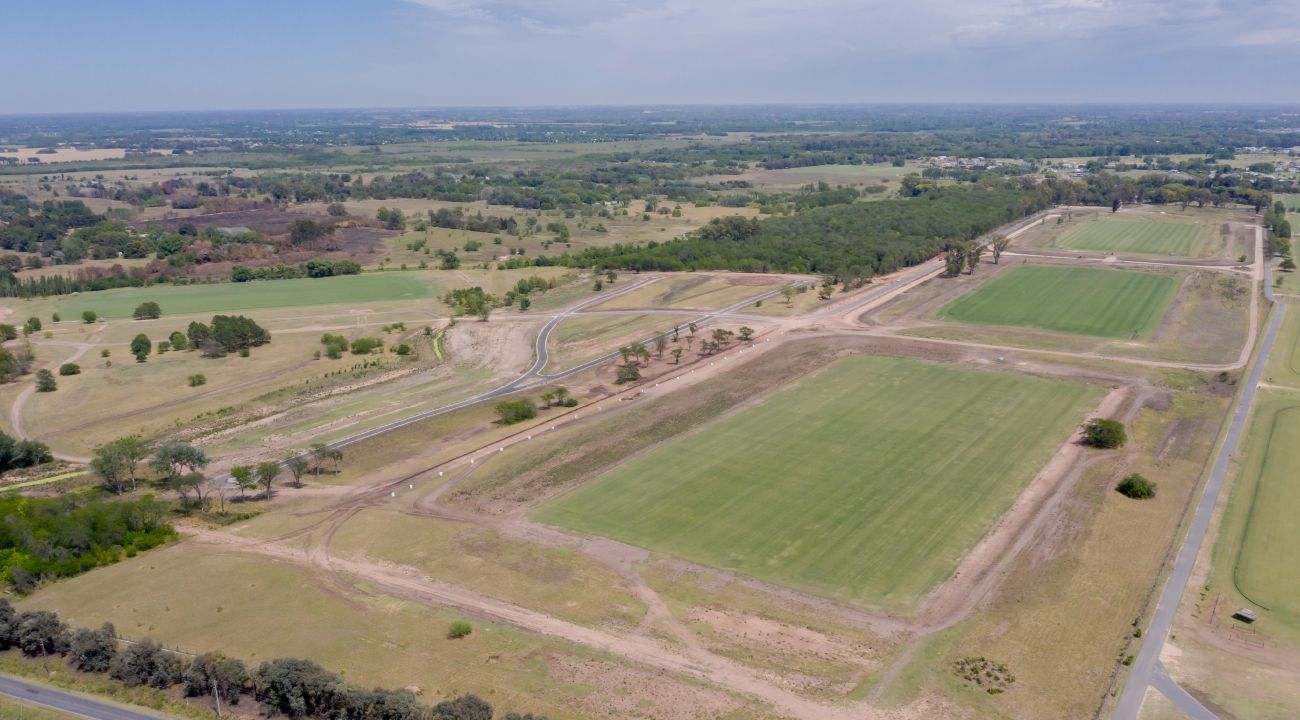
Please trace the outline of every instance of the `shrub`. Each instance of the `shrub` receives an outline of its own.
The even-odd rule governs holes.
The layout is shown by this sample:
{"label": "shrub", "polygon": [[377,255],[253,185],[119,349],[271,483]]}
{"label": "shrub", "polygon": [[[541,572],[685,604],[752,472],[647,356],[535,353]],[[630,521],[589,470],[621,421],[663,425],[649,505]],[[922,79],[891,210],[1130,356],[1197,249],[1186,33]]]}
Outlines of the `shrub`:
{"label": "shrub", "polygon": [[57,390],[57,383],[53,374],[47,369],[42,369],[37,371],[36,376],[36,390],[39,392],[52,392]]}
{"label": "shrub", "polygon": [[146,685],[154,688],[165,689],[181,681],[183,668],[181,661],[175,654],[168,652],[151,639],[145,639],[139,642],[129,645],[113,659],[109,669],[110,676],[130,687]]}
{"label": "shrub", "polygon": [[492,720],[493,714],[493,709],[489,703],[474,695],[468,694],[451,700],[438,703],[433,709],[433,716],[439,720]]}
{"label": "shrub", "polygon": [[395,349],[395,353],[400,356],[407,356],[411,354],[412,350],[411,346],[407,344],[403,343],[398,345]]}
{"label": "shrub", "polygon": [[498,403],[495,408],[502,424],[508,425],[537,417],[537,409],[535,403],[530,399],[524,398],[513,400],[505,400]]}
{"label": "shrub", "polygon": [[15,618],[13,642],[25,655],[33,657],[67,653],[69,647],[69,627],[53,613],[48,611],[23,612]]}
{"label": "shrub", "polygon": [[188,349],[189,345],[189,341],[186,335],[178,331],[174,331],[169,336],[168,340],[173,350],[182,351]]}
{"label": "shrub", "polygon": [[1123,478],[1115,489],[1121,494],[1132,499],[1146,499],[1153,498],[1156,493],[1156,485],[1138,473],[1132,473]]}
{"label": "shrub", "polygon": [[457,620],[450,624],[447,636],[450,639],[460,639],[472,634],[472,627],[470,623],[463,620]]}
{"label": "shrub", "polygon": [[348,341],[344,336],[325,333],[321,337],[321,342],[325,347],[325,355],[331,359],[339,359],[344,351],[348,349],[349,345]]}
{"label": "shrub", "polygon": [[620,365],[617,369],[617,373],[616,384],[623,384],[636,381],[640,379],[639,368],[635,365]]}
{"label": "shrub", "polygon": [[161,317],[161,310],[159,304],[155,302],[149,301],[137,306],[133,312],[133,317],[138,320],[147,319],[156,319]]}
{"label": "shrub", "polygon": [[351,353],[355,355],[362,355],[369,354],[378,349],[382,349],[383,344],[383,340],[379,338],[359,338],[352,341],[350,347]]}
{"label": "shrub", "polygon": [[244,663],[237,659],[225,657],[219,653],[210,652],[199,656],[193,660],[183,673],[182,680],[185,693],[189,697],[209,695],[215,687],[222,700],[230,704],[238,704],[241,694],[251,688],[251,676]]}
{"label": "shrub", "polygon": [[78,364],[74,363],[64,363],[59,368],[59,376],[70,376],[79,374],[81,370]]}
{"label": "shrub", "polygon": [[83,323],[88,324],[92,324],[96,322],[98,318],[96,312],[87,310],[82,312],[82,319]]}
{"label": "shrub", "polygon": [[188,378],[189,387],[197,387],[206,384],[206,378],[204,374],[200,373],[198,374],[190,375]]}
{"label": "shrub", "polygon": [[1083,443],[1096,448],[1109,449],[1121,448],[1127,441],[1125,426],[1117,420],[1096,418],[1089,421],[1083,426],[1084,436]]}
{"label": "shrub", "polygon": [[82,672],[107,672],[116,654],[117,637],[113,624],[106,623],[98,630],[83,628],[74,631],[71,636],[69,652],[69,664],[75,669]]}

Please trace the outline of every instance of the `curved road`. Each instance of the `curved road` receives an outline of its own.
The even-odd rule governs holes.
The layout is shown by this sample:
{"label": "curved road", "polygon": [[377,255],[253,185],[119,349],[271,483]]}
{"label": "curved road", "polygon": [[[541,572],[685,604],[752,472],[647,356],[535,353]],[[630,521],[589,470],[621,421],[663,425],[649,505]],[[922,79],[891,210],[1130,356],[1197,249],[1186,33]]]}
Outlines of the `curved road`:
{"label": "curved road", "polygon": [[[1240,441],[1260,380],[1286,309],[1284,304],[1275,302],[1272,287],[1272,267],[1261,259],[1265,269],[1263,286],[1265,298],[1274,304],[1272,316],[1234,410],[1228,430],[1205,485],[1186,536],[1178,552],[1172,572],[1161,594],[1143,643],[1112,716],[1118,720],[1136,720],[1149,687],[1154,686],[1163,693],[1190,717],[1207,720],[1216,717],[1169,678],[1160,662],[1160,655],[1168,639],[1179,604],[1189,582],[1196,558],[1205,539],[1212,515],[1227,475],[1232,457]],[[1257,238],[1262,238],[1262,230],[1257,227]]]}

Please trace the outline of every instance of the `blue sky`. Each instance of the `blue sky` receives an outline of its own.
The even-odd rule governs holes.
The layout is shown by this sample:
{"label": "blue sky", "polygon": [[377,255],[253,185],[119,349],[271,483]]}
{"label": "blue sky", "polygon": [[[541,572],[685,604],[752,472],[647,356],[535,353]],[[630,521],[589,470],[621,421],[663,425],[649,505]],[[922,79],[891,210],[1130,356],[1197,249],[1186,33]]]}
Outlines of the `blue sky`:
{"label": "blue sky", "polygon": [[6,68],[0,113],[325,107],[794,102],[1295,102],[1296,69],[1300,67],[1300,0],[638,0],[131,0],[0,0],[6,33],[0,48],[0,67]]}

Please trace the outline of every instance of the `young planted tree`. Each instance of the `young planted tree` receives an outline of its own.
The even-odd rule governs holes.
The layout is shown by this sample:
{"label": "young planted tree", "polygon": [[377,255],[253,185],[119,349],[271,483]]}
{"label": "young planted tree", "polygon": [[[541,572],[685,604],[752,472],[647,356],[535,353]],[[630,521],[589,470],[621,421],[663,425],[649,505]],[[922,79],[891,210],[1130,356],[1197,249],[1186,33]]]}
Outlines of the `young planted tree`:
{"label": "young planted tree", "polygon": [[306,473],[309,468],[309,462],[301,456],[295,456],[285,460],[285,466],[289,471],[293,479],[293,483],[295,487],[302,487],[301,477]]}
{"label": "young planted tree", "polygon": [[659,335],[654,339],[656,354],[659,359],[662,359],[666,349],[668,342],[666,335]]}
{"label": "young planted tree", "polygon": [[240,496],[241,500],[247,498],[245,494],[247,490],[255,488],[258,481],[255,475],[255,468],[250,465],[241,465],[230,468],[230,474],[240,491]]}
{"label": "young planted tree", "polygon": [[325,443],[321,442],[311,443],[309,455],[311,459],[313,475],[319,476],[322,470],[324,462],[328,459],[329,449]]}
{"label": "young planted tree", "polygon": [[994,264],[999,264],[1000,258],[1002,254],[1010,244],[1010,239],[1004,235],[998,234],[993,237],[990,246]]}
{"label": "young planted tree", "polygon": [[57,382],[52,372],[47,369],[39,369],[35,375],[35,387],[37,392],[52,392],[57,390]]}
{"label": "young planted tree", "polygon": [[554,391],[545,391],[540,396],[545,408],[551,408],[556,398]]}
{"label": "young planted tree", "polygon": [[674,359],[674,364],[680,364],[680,358],[683,353],[683,351],[680,347],[672,349],[671,353]]}
{"label": "young planted tree", "polygon": [[971,241],[966,247],[964,256],[968,274],[972,275],[977,268],[984,250],[984,245],[976,241]]}
{"label": "young planted tree", "polygon": [[148,355],[152,351],[153,347],[151,342],[145,334],[141,333],[135,336],[131,342],[130,349],[135,358],[137,363],[141,363],[145,362]]}
{"label": "young planted tree", "polygon": [[260,463],[257,467],[256,472],[258,480],[265,490],[265,498],[269,500],[273,494],[273,485],[274,481],[281,471],[281,467],[279,463],[269,461]]}
{"label": "young planted tree", "polygon": [[739,336],[742,341],[747,342],[751,341],[754,333],[753,329],[747,326],[741,326],[738,331]]}

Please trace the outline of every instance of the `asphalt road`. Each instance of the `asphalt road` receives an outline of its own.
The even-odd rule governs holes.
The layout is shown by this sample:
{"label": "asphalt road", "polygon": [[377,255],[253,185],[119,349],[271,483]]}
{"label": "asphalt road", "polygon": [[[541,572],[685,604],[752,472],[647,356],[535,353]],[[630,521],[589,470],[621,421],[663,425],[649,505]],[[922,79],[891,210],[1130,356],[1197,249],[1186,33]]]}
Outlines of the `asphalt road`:
{"label": "asphalt road", "polygon": [[[1166,676],[1157,683],[1157,676],[1164,672],[1160,662],[1160,654],[1168,639],[1178,606],[1188,584],[1196,558],[1202,545],[1233,456],[1237,448],[1265,366],[1286,309],[1284,304],[1276,302],[1269,325],[1236,405],[1227,434],[1207,480],[1187,534],[1178,553],[1173,570],[1160,597],[1149,628],[1144,634],[1145,640],[1133,665],[1113,715],[1116,720],[1137,720],[1148,687],[1154,684],[1191,717],[1211,719],[1215,716],[1180,688],[1172,695],[1164,689],[1176,684]],[[1263,281],[1265,295],[1268,300],[1273,301],[1271,266],[1266,265]]]}
{"label": "asphalt road", "polygon": [[6,676],[0,676],[0,695],[8,696],[29,704],[41,706],[76,716],[98,720],[157,720],[162,716],[140,712],[109,704],[81,695]]}

